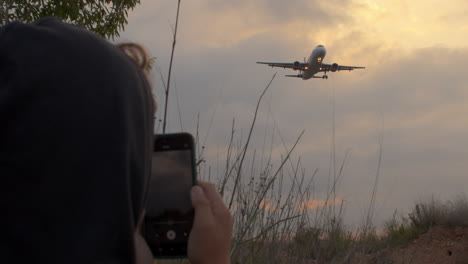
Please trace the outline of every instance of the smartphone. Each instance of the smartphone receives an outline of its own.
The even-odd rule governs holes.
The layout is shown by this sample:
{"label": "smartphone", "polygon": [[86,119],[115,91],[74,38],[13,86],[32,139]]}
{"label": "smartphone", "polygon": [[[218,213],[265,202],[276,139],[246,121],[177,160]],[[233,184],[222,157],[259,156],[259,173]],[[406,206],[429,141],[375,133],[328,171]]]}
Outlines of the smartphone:
{"label": "smartphone", "polygon": [[152,173],[150,181],[148,198],[146,207],[145,226],[144,231],[146,240],[155,258],[185,258],[187,254],[188,237],[190,233],[194,217],[194,210],[191,202],[190,193],[192,186],[196,184],[196,174],[194,141],[192,135],[188,133],[179,133],[175,134],[161,134],[155,135],[152,159]]}

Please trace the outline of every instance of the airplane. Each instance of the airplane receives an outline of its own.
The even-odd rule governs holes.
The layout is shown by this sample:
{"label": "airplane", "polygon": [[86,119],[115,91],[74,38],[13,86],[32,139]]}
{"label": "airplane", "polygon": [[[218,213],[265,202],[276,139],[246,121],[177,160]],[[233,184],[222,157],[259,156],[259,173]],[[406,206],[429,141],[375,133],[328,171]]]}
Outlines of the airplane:
{"label": "airplane", "polygon": [[[294,70],[298,70],[301,72],[296,75],[284,75],[287,77],[294,77],[301,78],[305,80],[312,78],[328,79],[327,72],[333,72],[345,70],[364,69],[366,67],[354,66],[343,66],[336,63],[330,64],[326,64],[322,62],[326,54],[326,48],[322,45],[317,45],[313,50],[307,62],[306,63],[304,57],[304,63],[300,63],[298,60],[292,63],[286,63],[264,62],[256,62],[259,64],[265,64],[269,66],[274,67],[290,68]],[[314,75],[320,72],[325,73],[321,76]]]}

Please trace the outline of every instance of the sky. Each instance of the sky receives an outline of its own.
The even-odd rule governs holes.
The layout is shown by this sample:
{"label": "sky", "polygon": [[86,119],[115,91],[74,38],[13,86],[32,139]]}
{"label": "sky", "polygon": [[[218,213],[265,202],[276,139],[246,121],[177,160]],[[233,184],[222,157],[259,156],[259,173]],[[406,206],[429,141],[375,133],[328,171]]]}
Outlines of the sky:
{"label": "sky", "polygon": [[[271,153],[277,158],[285,154],[285,146],[290,148],[301,132],[305,132],[293,154],[293,160],[300,158],[308,176],[317,169],[316,190],[323,195],[329,174],[334,129],[336,163],[340,164],[348,152],[337,196],[346,201],[345,222],[351,227],[362,224],[369,203],[378,165],[380,148],[382,152],[376,198],[375,221],[380,225],[394,214],[404,215],[416,202],[434,197],[441,200],[450,199],[468,192],[468,108],[465,103],[468,93],[468,76],[466,72],[468,57],[468,1],[452,0],[449,4],[434,0],[289,0],[242,0],[232,1],[210,0],[186,1],[182,0],[169,101],[168,132],[187,131],[199,135],[205,158],[215,173],[223,171],[218,168],[223,159],[230,138],[233,119],[236,125],[236,135],[246,138],[259,96],[274,74],[275,78],[260,104],[258,118],[252,138],[252,150],[261,148],[265,138],[275,137]],[[167,79],[177,0],[144,1],[129,13],[128,23],[117,42],[131,41],[143,44],[156,60],[151,77],[159,105],[158,118],[162,118],[164,102],[162,78]],[[298,72],[259,65],[256,61],[290,62],[305,60],[319,43],[328,49],[324,62],[355,66],[366,66],[365,70],[331,73],[328,80],[316,79],[306,80],[283,77]]]}

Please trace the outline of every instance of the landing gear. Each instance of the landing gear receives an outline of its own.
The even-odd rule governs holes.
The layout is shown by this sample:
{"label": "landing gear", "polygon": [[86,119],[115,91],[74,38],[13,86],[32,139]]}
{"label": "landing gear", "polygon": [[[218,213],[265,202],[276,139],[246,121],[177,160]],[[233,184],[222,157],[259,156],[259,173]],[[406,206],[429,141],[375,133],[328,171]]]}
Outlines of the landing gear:
{"label": "landing gear", "polygon": [[328,76],[327,75],[323,75],[322,78],[324,79],[328,79]]}

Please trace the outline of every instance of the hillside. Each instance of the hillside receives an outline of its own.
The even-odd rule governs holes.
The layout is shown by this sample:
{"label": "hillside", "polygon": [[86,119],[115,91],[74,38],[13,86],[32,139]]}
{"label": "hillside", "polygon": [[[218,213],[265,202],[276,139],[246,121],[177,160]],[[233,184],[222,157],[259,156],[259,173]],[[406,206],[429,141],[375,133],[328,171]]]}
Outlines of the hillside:
{"label": "hillside", "polygon": [[464,264],[468,264],[468,227],[462,227],[452,228],[446,227],[434,227],[424,234],[407,244],[391,249],[385,249],[370,255],[358,255],[353,257],[351,262],[345,263],[368,264],[388,264],[386,263],[399,264],[407,263],[422,264],[431,263],[435,264],[439,263]]}

